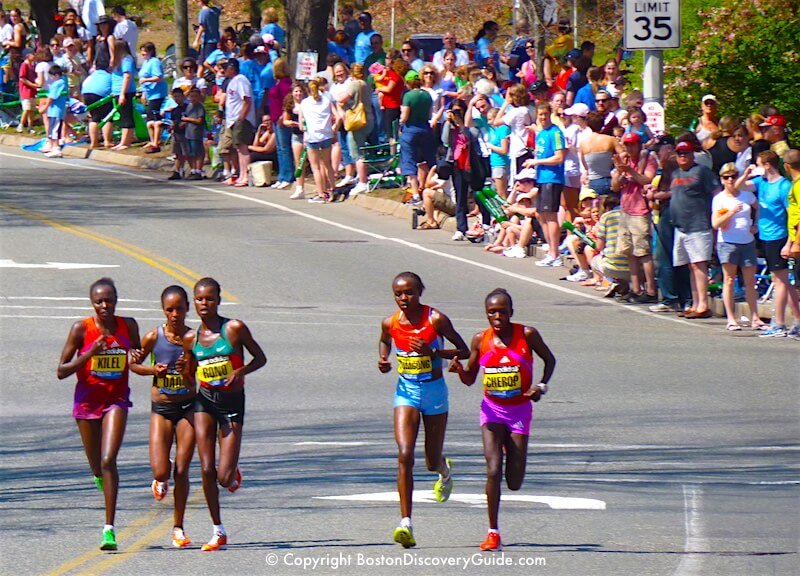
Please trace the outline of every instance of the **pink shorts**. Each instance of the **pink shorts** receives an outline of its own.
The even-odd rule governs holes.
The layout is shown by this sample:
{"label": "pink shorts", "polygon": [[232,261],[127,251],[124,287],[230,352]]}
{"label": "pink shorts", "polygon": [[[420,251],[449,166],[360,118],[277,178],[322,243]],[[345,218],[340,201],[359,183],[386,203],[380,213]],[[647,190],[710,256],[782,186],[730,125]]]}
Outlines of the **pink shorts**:
{"label": "pink shorts", "polygon": [[480,423],[482,427],[489,423],[496,423],[504,425],[512,433],[529,436],[532,419],[532,413],[533,409],[532,402],[528,401],[520,404],[500,404],[484,397],[481,407],[480,418]]}

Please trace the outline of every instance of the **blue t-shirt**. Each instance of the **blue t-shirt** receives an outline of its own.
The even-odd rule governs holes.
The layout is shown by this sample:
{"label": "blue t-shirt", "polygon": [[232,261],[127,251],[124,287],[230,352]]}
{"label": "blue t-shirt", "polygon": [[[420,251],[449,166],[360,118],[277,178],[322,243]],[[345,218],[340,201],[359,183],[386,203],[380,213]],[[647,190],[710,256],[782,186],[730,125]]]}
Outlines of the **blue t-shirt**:
{"label": "blue t-shirt", "polygon": [[220,7],[203,7],[200,11],[198,18],[198,23],[204,27],[203,39],[203,43],[218,43],[220,39],[219,26]]}
{"label": "blue t-shirt", "polygon": [[81,89],[82,94],[93,94],[103,97],[111,94],[111,75],[108,71],[101,69],[97,69],[84,80]]}
{"label": "blue t-shirt", "polygon": [[[490,144],[500,147],[504,139],[510,138],[511,133],[510,126],[503,125],[495,127],[487,124],[488,140]],[[490,156],[490,167],[507,167],[510,163],[510,159],[508,154],[503,155],[493,150],[492,149]]]}
{"label": "blue t-shirt", "polygon": [[158,77],[161,79],[156,82],[150,82],[141,84],[142,90],[145,96],[148,101],[153,100],[162,99],[166,97],[167,93],[167,84],[164,78],[163,69],[160,60],[154,56],[144,61],[139,73],[139,78],[147,78]]}
{"label": "blue t-shirt", "polygon": [[758,177],[752,181],[755,186],[759,205],[758,216],[758,222],[759,238],[763,241],[771,241],[784,239],[788,237],[788,200],[791,184],[787,179],[782,177],[771,183],[764,178]]}
{"label": "blue t-shirt", "polygon": [[583,86],[577,90],[573,103],[573,105],[576,103],[582,103],[587,105],[590,111],[596,110],[595,97],[591,84],[588,83]]}
{"label": "blue t-shirt", "polygon": [[278,43],[283,47],[285,43],[286,33],[278,24],[273,22],[274,23],[269,23],[262,27],[260,33],[263,37],[264,34],[271,34]]}
{"label": "blue t-shirt", "polygon": [[489,45],[493,43],[485,36],[482,36],[477,42],[477,50],[475,56],[476,63],[481,67],[486,66],[490,58],[495,70],[500,70],[500,63],[499,52],[495,49],[494,54],[491,54],[489,50]]}
{"label": "blue t-shirt", "polygon": [[253,90],[254,95],[259,92],[260,84],[260,68],[256,60],[245,60],[239,59],[240,65],[240,73],[246,77],[249,80]]}
{"label": "blue t-shirt", "polygon": [[130,94],[136,92],[136,84],[135,80],[136,70],[134,60],[130,55],[126,55],[123,59],[119,66],[115,67],[112,71],[111,76],[111,93],[118,96],[121,92],[123,84],[123,78],[125,73],[130,73],[131,77],[129,84],[127,88],[126,94]]}
{"label": "blue t-shirt", "polygon": [[69,97],[67,93],[68,85],[66,79],[62,76],[51,83],[48,90],[48,96],[52,101],[47,109],[47,117],[63,119],[66,115],[66,109]]}
{"label": "blue t-shirt", "polygon": [[377,31],[371,30],[368,32],[360,32],[355,40],[354,55],[354,61],[363,64],[366,58],[372,53],[372,49],[370,45],[370,39]]}
{"label": "blue t-shirt", "polygon": [[328,46],[329,53],[336,53],[346,64],[350,65],[353,61],[353,51],[351,47],[347,45],[339,45],[334,42],[329,41]]}
{"label": "blue t-shirt", "polygon": [[237,51],[231,52],[222,50],[218,48],[210,53],[206,59],[204,63],[209,66],[215,65],[217,61],[224,57],[224,58],[229,60],[237,55]]}
{"label": "blue t-shirt", "polygon": [[[551,124],[547,129],[542,129],[537,133],[535,141],[535,155],[536,159],[546,159],[554,156],[556,151],[565,149],[566,145],[564,135],[559,127]],[[537,184],[553,183],[558,184],[564,184],[564,162],[556,165],[537,165]]]}

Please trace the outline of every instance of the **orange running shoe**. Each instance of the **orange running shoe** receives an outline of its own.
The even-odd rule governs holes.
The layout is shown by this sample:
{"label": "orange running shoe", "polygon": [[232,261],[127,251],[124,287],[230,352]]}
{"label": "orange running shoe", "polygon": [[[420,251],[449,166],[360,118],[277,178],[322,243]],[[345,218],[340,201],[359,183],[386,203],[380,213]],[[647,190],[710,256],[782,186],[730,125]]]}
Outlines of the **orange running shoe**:
{"label": "orange running shoe", "polygon": [[212,551],[225,550],[227,547],[227,535],[223,534],[215,533],[211,540],[206,544],[203,545],[201,549],[203,551]]}
{"label": "orange running shoe", "polygon": [[236,492],[242,485],[243,481],[241,471],[237,465],[236,473],[236,477],[235,481],[231,485],[226,488],[232,493]]}
{"label": "orange running shoe", "polygon": [[499,532],[489,532],[485,541],[479,545],[482,551],[499,551],[503,549],[503,548]]}
{"label": "orange running shoe", "polygon": [[153,496],[155,500],[160,501],[164,499],[167,494],[169,485],[168,482],[160,482],[154,479],[151,486]]}
{"label": "orange running shoe", "polygon": [[172,536],[172,543],[174,547],[179,548],[186,548],[191,544],[191,540],[186,536],[182,528],[177,527],[173,529]]}

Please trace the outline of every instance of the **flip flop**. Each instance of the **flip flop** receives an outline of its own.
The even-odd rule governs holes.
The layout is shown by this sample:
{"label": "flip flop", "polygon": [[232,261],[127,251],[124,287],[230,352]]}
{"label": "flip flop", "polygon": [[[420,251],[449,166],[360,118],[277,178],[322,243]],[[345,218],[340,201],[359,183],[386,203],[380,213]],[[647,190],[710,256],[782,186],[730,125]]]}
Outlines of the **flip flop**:
{"label": "flip flop", "polygon": [[231,185],[231,186],[239,188],[241,187],[245,187],[249,186],[249,183],[246,181],[237,181],[232,184]]}
{"label": "flip flop", "polygon": [[440,228],[438,224],[439,223],[431,224],[427,221],[422,223],[422,224],[418,226],[418,229],[425,230],[431,230],[438,229]]}
{"label": "flip flop", "polygon": [[742,328],[739,324],[731,322],[732,323],[728,323],[726,329],[729,331],[740,331],[743,329]]}

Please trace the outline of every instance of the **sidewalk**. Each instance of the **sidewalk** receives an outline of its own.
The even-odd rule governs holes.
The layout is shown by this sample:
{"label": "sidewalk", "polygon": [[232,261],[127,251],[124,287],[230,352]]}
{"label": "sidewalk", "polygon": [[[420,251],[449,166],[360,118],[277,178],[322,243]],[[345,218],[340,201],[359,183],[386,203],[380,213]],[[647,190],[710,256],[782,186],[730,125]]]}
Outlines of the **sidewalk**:
{"label": "sidewalk", "polygon": [[[158,170],[166,173],[172,170],[173,163],[163,158],[148,157],[102,149],[91,150],[85,145],[64,146],[63,153],[65,158],[90,159],[94,161],[124,166],[137,169]],[[406,220],[410,228],[415,208],[390,199],[372,195],[360,194],[347,201],[364,208]],[[33,144],[42,138],[0,132],[0,145],[18,147],[24,144]],[[774,312],[773,303],[759,303],[759,314],[765,320],[772,318]],[[715,316],[724,317],[724,306],[721,298],[711,298],[711,309]],[[452,233],[456,230],[455,218],[448,217],[440,222],[441,230]],[[737,320],[743,316],[749,319],[749,309],[745,302],[737,302],[735,306]],[[575,262],[571,256],[565,255],[564,259],[565,265],[564,270],[566,275]],[[532,262],[536,258],[544,257],[544,252],[538,247],[534,247],[532,257],[525,260]],[[583,289],[578,283],[568,283],[572,289]],[[792,318],[791,310],[787,310],[787,322]],[[592,292],[591,288],[585,288],[588,294]]]}

